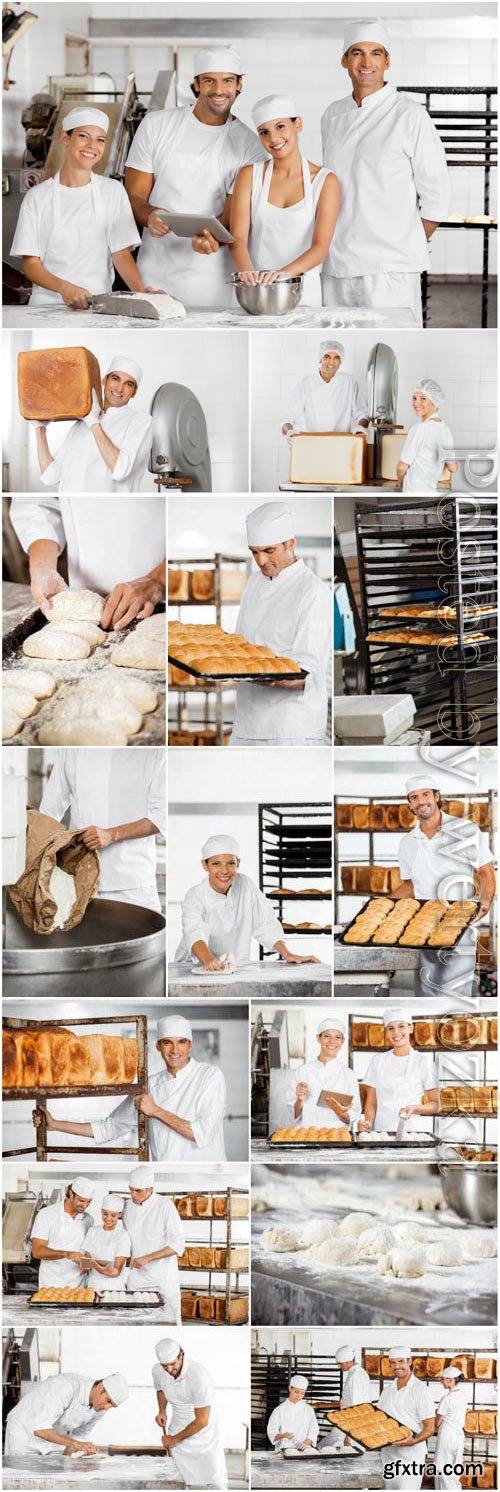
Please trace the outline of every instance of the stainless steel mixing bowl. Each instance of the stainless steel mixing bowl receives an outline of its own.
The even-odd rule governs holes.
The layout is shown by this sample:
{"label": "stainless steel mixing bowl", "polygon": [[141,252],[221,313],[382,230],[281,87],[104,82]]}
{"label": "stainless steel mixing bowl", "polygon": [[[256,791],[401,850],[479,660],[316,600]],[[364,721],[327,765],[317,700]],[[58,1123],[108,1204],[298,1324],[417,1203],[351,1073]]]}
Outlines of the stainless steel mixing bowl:
{"label": "stainless steel mixing bowl", "polygon": [[278,281],[267,285],[261,283],[254,285],[243,283],[234,277],[233,282],[238,303],[248,314],[256,316],[278,316],[287,314],[294,310],[300,300],[303,286],[303,275]]}
{"label": "stainless steel mixing bowl", "polygon": [[477,1225],[494,1225],[497,1217],[497,1177],[496,1168],[493,1164],[483,1163],[467,1163],[461,1164],[440,1164],[440,1169],[444,1199],[449,1207],[461,1217]]}

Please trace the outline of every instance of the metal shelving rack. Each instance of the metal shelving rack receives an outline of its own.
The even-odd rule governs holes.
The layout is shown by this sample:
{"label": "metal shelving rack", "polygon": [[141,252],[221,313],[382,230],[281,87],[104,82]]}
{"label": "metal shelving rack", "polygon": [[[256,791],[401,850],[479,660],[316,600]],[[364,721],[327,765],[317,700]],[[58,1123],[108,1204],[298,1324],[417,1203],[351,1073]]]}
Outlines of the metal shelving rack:
{"label": "metal shelving rack", "polygon": [[[259,804],[259,885],[264,894],[273,904],[280,919],[284,903],[306,901],[323,903],[331,900],[331,882],[332,866],[331,857],[332,811],[330,803]],[[310,896],[305,886],[290,897],[274,889],[277,885],[282,886],[285,880],[308,880],[326,882],[320,895]],[[310,936],[331,936],[331,929],[292,929],[286,929],[286,938]],[[260,947],[259,960],[275,955]],[[318,828],[321,832],[313,833],[314,828]]]}
{"label": "metal shelving rack", "polygon": [[[366,643],[366,693],[371,694],[412,694],[416,705],[416,726],[431,730],[433,740],[445,744],[496,744],[497,594],[496,499],[456,495],[437,500],[432,498],[400,503],[356,504],[355,518],[364,637],[374,630],[415,630],[415,645],[381,642]],[[455,605],[457,614],[451,623],[380,616],[380,609],[390,605],[429,603]],[[459,639],[453,647],[426,646],[418,643],[419,628],[442,631],[443,639],[451,629]],[[466,619],[465,603],[493,605],[495,613]],[[468,632],[487,633],[487,641],[474,647],[467,643]]]}
{"label": "metal shelving rack", "polygon": [[[250,1198],[241,1188],[228,1188],[219,1190],[212,1188],[197,1188],[197,1194],[211,1197],[222,1196],[226,1198],[226,1217],[212,1215],[185,1219],[187,1223],[193,1222],[209,1224],[209,1235],[202,1245],[196,1240],[186,1240],[186,1250],[190,1247],[226,1247],[226,1267],[219,1269],[214,1266],[200,1266],[180,1265],[182,1272],[207,1275],[206,1287],[195,1286],[189,1293],[204,1294],[208,1297],[217,1297],[221,1293],[212,1277],[224,1277],[225,1323],[230,1324],[230,1309],[231,1301],[236,1298],[248,1299],[248,1289],[244,1290],[240,1285],[240,1274],[248,1274],[250,1266],[248,1261],[246,1268],[235,1268],[231,1266],[232,1230],[233,1223],[232,1208],[232,1199],[235,1193]],[[226,1235],[223,1244],[214,1235],[214,1224],[226,1224]],[[184,1192],[176,1193],[171,1197],[175,1204],[181,1197],[191,1194]],[[234,1245],[236,1247],[249,1247],[247,1238],[247,1243]],[[214,1317],[209,1324],[219,1324]],[[237,1220],[245,1222],[245,1217]]]}
{"label": "metal shelving rack", "polygon": [[[486,1065],[487,1054],[496,1050],[496,1044],[490,1038],[485,1042],[452,1047],[437,1043],[432,1046],[418,1042],[413,1031],[410,1037],[410,1044],[416,1051],[425,1051],[433,1058],[436,1065],[438,1087],[447,1086],[459,1080],[461,1086],[485,1085],[493,1080],[487,1076]],[[375,1016],[363,1019],[350,1015],[347,1059],[350,1067],[354,1066],[352,1060],[358,1052],[368,1059],[376,1054],[390,1049],[388,1045],[377,1047],[367,1044],[361,1045],[353,1040],[353,1027],[362,1024],[379,1025],[383,1031],[383,1022]],[[473,1144],[486,1148],[489,1144],[486,1135],[486,1122],[496,1123],[496,1115],[492,1113],[482,1113],[472,1112],[468,1114],[441,1114],[432,1117],[432,1132],[442,1138],[439,1127],[444,1120],[461,1118],[467,1120],[472,1118],[476,1121],[482,1120],[480,1132],[474,1135]],[[450,1080],[442,1077],[441,1069],[445,1058],[449,1060],[464,1054],[468,1056],[478,1056],[478,1071],[471,1075],[455,1077]],[[442,1025],[446,1017],[437,1018],[429,1017],[435,1026]],[[462,1139],[455,1142],[467,1144],[467,1136]],[[361,1089],[363,1086],[363,1078],[358,1076]]]}
{"label": "metal shelving rack", "polygon": [[[494,1487],[497,1483],[496,1435],[473,1434],[466,1432],[464,1461],[470,1460],[483,1465],[492,1465],[494,1469]],[[467,1389],[472,1390],[472,1401],[468,1407],[472,1410],[497,1410],[497,1403],[480,1403],[480,1395],[485,1381],[496,1382],[496,1375],[493,1381],[466,1377]],[[474,1361],[476,1354],[468,1347],[454,1349],[452,1353],[448,1350],[432,1349],[432,1357],[444,1356],[447,1364],[458,1357],[465,1354]],[[366,1352],[372,1353],[378,1349],[372,1347],[362,1350],[362,1363],[372,1381],[379,1381],[380,1391],[390,1380],[366,1369]],[[433,1377],[422,1378],[419,1374],[419,1380],[431,1386],[438,1381]],[[424,1476],[424,1487],[434,1485],[434,1480],[430,1481]],[[478,1351],[477,1357],[492,1356],[491,1352],[486,1353]],[[472,1486],[478,1485],[473,1481]],[[384,1356],[383,1349],[380,1355]],[[422,1356],[428,1355],[422,1352]]]}
{"label": "metal shelving rack", "polygon": [[[169,570],[191,568],[212,570],[214,575],[214,595],[212,599],[203,600],[188,600],[168,599],[169,612],[174,610],[179,614],[184,607],[215,610],[215,624],[222,625],[223,607],[238,606],[240,601],[225,600],[222,595],[222,573],[225,565],[242,568],[248,577],[251,563],[245,558],[218,552],[211,556],[198,559],[186,558],[169,561]],[[204,731],[213,728],[215,737],[214,744],[223,745],[226,728],[224,722],[224,695],[235,691],[235,682],[212,681],[204,685],[192,682],[183,687],[177,684],[169,685],[168,695],[177,693],[177,731],[188,730],[187,719],[187,695],[194,692],[205,699]]]}
{"label": "metal shelving rack", "polygon": [[271,1413],[287,1396],[290,1377],[295,1374],[303,1374],[308,1378],[309,1384],[307,1396],[308,1401],[315,1410],[322,1434],[331,1431],[331,1424],[326,1418],[326,1411],[339,1403],[341,1388],[341,1371],[333,1357],[295,1353],[270,1353],[264,1356],[252,1351],[251,1379],[252,1383],[251,1408],[252,1432],[252,1449],[269,1449],[266,1431],[267,1422]]}
{"label": "metal shelving rack", "polygon": [[[483,169],[483,213],[489,216],[490,204],[491,171],[497,166],[497,115],[492,108],[492,100],[497,94],[497,87],[447,87],[405,86],[399,92],[423,96],[426,109],[437,130],[446,153],[447,164],[450,169]],[[481,325],[484,329],[488,325],[489,251],[490,233],[497,230],[496,223],[481,224],[463,223],[440,223],[439,231],[480,232],[483,237],[481,300]],[[484,99],[483,106],[475,110],[464,109],[448,110],[437,101],[446,96]],[[429,292],[429,275],[426,270],[421,277],[424,327],[428,324],[428,313],[431,296]]]}

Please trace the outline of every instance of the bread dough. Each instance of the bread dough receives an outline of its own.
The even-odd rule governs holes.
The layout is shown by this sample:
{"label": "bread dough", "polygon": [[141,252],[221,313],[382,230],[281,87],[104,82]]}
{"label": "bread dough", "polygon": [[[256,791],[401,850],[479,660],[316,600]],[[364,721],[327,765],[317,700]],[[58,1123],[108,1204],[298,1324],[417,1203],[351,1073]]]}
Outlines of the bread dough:
{"label": "bread dough", "polygon": [[416,1278],[424,1275],[426,1271],[426,1254],[422,1248],[401,1247],[392,1249],[387,1253],[381,1254],[378,1260],[377,1271],[378,1275],[400,1278]]}
{"label": "bread dough", "polygon": [[85,620],[99,624],[104,608],[104,598],[97,593],[88,589],[74,590],[66,589],[58,592],[50,598],[47,611],[47,620],[61,622],[65,620]]}
{"label": "bread dough", "polygon": [[24,720],[34,713],[39,708],[39,703],[34,694],[27,689],[22,689],[18,688],[12,689],[10,687],[3,685],[2,692],[2,704],[7,713],[11,712],[18,715]]}
{"label": "bread dough", "polygon": [[337,1233],[337,1226],[336,1222],[327,1218],[311,1218],[305,1225],[302,1231],[301,1238],[301,1242],[305,1247],[309,1247],[320,1244]]}
{"label": "bread dough", "polygon": [[428,1243],[430,1238],[429,1229],[425,1230],[420,1227],[414,1222],[402,1222],[394,1225],[393,1229],[397,1245],[402,1245],[418,1243]]}
{"label": "bread dough", "polygon": [[41,728],[38,735],[39,743],[43,745],[95,745],[128,746],[128,737],[125,731],[116,724],[109,724],[101,723],[96,719],[87,718],[79,719],[75,717],[65,723],[45,725]]}
{"label": "bread dough", "polygon": [[353,1212],[346,1215],[339,1224],[338,1230],[339,1236],[349,1236],[358,1237],[375,1223],[375,1219],[373,1215],[361,1212]]}
{"label": "bread dough", "polygon": [[404,1189],[394,1195],[394,1202],[401,1207],[411,1211],[422,1211],[429,1212],[446,1209],[446,1204],[439,1189],[435,1187],[423,1187],[412,1189]]}
{"label": "bread dough", "polygon": [[101,645],[107,640],[108,633],[99,627],[96,623],[86,620],[74,620],[66,619],[50,623],[51,626],[57,626],[58,630],[81,637],[89,643],[91,648]]}
{"label": "bread dough", "polygon": [[352,1267],[358,1263],[358,1241],[352,1237],[342,1238],[337,1236],[328,1238],[315,1249],[314,1257],[320,1262],[336,1267]]}
{"label": "bread dough", "polygon": [[473,1261],[494,1258],[497,1254],[497,1235],[496,1230],[465,1230],[462,1241],[464,1259]]}
{"label": "bread dough", "polygon": [[2,708],[2,739],[7,740],[12,739],[22,730],[24,722],[22,718],[11,709],[8,709],[3,703]]}
{"label": "bread dough", "polygon": [[49,889],[51,897],[56,903],[57,908],[52,925],[52,931],[65,927],[76,900],[76,894],[75,877],[66,872],[61,867],[57,866],[52,871],[49,882]]}
{"label": "bread dough", "polygon": [[28,689],[38,699],[49,697],[56,691],[56,681],[50,673],[34,669],[28,669],[15,671],[11,670],[4,670],[2,677],[3,686],[13,689]]}
{"label": "bread dough", "polygon": [[261,1238],[261,1242],[263,1247],[270,1252],[284,1252],[295,1251],[300,1247],[297,1234],[293,1230],[283,1226],[270,1226],[263,1231]]}
{"label": "bread dough", "polygon": [[370,1142],[374,1142],[376,1143],[382,1141],[389,1140],[391,1137],[387,1131],[378,1131],[373,1130],[369,1131],[363,1131],[359,1133],[358,1138],[359,1142],[363,1143]]}
{"label": "bread dough", "polygon": [[51,625],[47,625],[24,640],[23,647],[23,652],[27,657],[44,658],[66,661],[71,661],[87,658],[90,654],[91,649],[89,643],[79,636],[73,635]]}
{"label": "bread dough", "polygon": [[429,1265],[440,1267],[458,1265],[463,1262],[463,1250],[460,1238],[450,1238],[438,1239],[427,1247],[427,1261]]}
{"label": "bread dough", "polygon": [[55,705],[51,723],[58,725],[77,720],[82,717],[108,725],[116,725],[128,735],[136,734],[142,726],[142,714],[126,696],[112,690],[104,701],[101,691],[95,691],[90,680],[67,692],[64,699]]}
{"label": "bread dough", "polygon": [[136,625],[133,636],[148,636],[160,639],[165,639],[166,635],[166,617],[164,613],[161,614],[154,614],[139,621]]}
{"label": "bread dough", "polygon": [[110,688],[118,690],[127,697],[134,706],[143,714],[150,713],[157,709],[158,701],[158,693],[146,680],[127,675],[119,676],[113,676],[106,669],[95,682],[107,696]]}
{"label": "bread dough", "polygon": [[361,1234],[358,1240],[358,1244],[360,1256],[370,1258],[375,1257],[388,1251],[395,1244],[395,1236],[392,1228],[382,1225],[377,1225],[369,1228]]}
{"label": "bread dough", "polygon": [[136,638],[134,634],[129,638],[123,641],[111,654],[111,662],[116,667],[127,667],[165,672],[166,666],[166,654],[164,644],[154,637],[143,636]]}

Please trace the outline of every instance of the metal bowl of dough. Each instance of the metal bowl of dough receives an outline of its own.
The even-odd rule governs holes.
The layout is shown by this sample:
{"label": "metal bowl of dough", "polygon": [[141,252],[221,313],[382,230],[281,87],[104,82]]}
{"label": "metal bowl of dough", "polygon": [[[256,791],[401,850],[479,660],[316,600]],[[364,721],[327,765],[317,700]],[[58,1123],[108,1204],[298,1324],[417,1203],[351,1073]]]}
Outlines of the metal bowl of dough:
{"label": "metal bowl of dough", "polygon": [[298,276],[266,284],[249,285],[240,281],[234,276],[233,282],[238,303],[248,314],[255,316],[280,316],[292,312],[300,301],[303,285],[303,276]]}
{"label": "metal bowl of dough", "polygon": [[439,1167],[441,1175],[443,1195],[448,1206],[460,1217],[476,1225],[495,1225],[497,1216],[497,1171],[494,1163],[484,1163],[462,1162],[461,1164],[441,1163]]}

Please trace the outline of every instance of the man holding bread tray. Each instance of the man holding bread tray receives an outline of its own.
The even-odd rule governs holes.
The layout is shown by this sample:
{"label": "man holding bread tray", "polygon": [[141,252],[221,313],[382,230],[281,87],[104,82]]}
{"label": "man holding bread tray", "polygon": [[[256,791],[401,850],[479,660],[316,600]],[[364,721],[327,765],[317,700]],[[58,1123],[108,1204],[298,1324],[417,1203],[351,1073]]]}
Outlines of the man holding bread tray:
{"label": "man holding bread tray", "polygon": [[[415,1377],[412,1371],[412,1356],[410,1347],[405,1345],[391,1348],[387,1354],[393,1367],[394,1379],[385,1385],[376,1406],[399,1423],[408,1426],[408,1437],[382,1449],[381,1456],[384,1488],[404,1489],[404,1492],[418,1492],[421,1486],[425,1469],[427,1441],[434,1429],[435,1406],[430,1387]],[[394,1475],[395,1466],[399,1462],[401,1470]],[[408,1449],[416,1447],[415,1453],[411,1456]],[[412,1469],[405,1470],[405,1465]]]}

